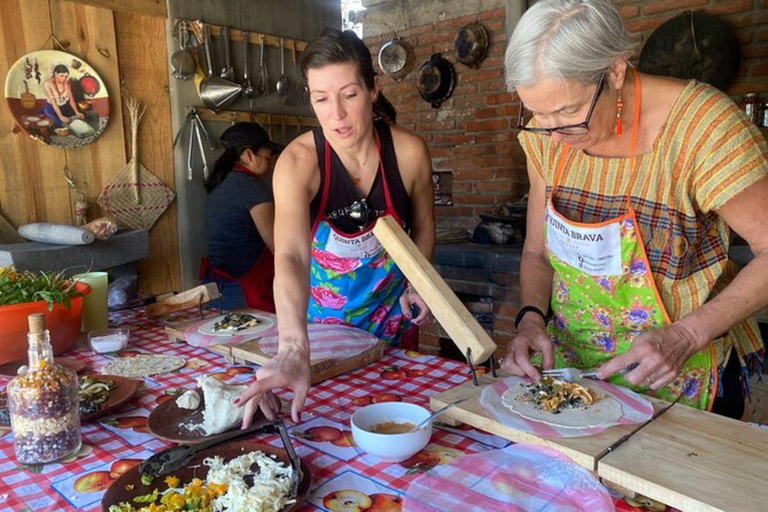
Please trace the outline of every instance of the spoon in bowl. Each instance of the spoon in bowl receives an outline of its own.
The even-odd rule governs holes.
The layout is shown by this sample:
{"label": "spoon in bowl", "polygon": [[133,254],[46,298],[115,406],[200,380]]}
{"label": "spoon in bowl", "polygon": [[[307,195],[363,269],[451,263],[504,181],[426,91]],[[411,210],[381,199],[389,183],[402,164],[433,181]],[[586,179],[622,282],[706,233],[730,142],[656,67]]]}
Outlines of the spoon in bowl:
{"label": "spoon in bowl", "polygon": [[473,397],[464,397],[466,398],[459,399],[449,403],[436,411],[417,425],[404,433],[410,433],[414,432],[427,425],[431,421],[438,416],[442,414],[452,407],[468,400]]}

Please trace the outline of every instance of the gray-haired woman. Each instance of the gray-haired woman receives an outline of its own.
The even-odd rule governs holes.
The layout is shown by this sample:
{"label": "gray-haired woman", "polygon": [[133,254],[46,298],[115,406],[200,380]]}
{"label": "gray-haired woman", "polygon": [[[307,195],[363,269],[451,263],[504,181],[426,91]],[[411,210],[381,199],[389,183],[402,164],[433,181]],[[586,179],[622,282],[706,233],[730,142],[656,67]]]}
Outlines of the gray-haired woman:
{"label": "gray-haired woman", "polygon": [[[541,0],[524,14],[510,40],[506,55],[507,85],[520,95],[519,139],[527,157],[530,186],[527,234],[521,268],[522,307],[516,320],[517,336],[509,343],[503,367],[516,374],[541,377],[529,358],[538,352],[546,369],[554,366],[599,367],[601,377],[672,401],[680,395],[682,403],[734,417],[743,415],[742,376],[762,358],[764,345],[751,315],[768,304],[768,224],[762,218],[768,207],[768,144],[727,96],[705,84],[637,73],[627,61],[634,47],[615,8],[606,0]],[[728,259],[729,227],[746,239],[756,257],[739,274]]]}

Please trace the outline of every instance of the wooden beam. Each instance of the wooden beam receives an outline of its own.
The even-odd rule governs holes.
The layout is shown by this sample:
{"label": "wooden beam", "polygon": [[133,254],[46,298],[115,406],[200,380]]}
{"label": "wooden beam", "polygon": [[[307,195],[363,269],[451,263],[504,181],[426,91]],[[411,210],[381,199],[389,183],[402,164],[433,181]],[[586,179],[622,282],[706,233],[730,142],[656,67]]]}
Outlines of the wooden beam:
{"label": "wooden beam", "polygon": [[124,0],[65,0],[65,1],[83,4],[96,7],[108,8],[114,11],[144,14],[163,18],[167,17],[167,9],[165,0],[132,0],[128,1]]}
{"label": "wooden beam", "polygon": [[498,347],[495,343],[442,278],[394,218],[388,216],[379,218],[373,230],[374,234],[431,310],[433,315],[464,355],[470,347],[472,363],[477,365],[487,360]]}

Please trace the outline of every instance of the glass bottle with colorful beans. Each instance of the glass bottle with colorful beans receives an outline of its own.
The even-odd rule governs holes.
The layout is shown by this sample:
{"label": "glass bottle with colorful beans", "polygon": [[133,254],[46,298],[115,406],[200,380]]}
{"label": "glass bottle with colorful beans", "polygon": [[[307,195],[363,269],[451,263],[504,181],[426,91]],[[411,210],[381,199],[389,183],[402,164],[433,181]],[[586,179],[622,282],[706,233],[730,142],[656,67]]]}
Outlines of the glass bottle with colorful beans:
{"label": "glass bottle with colorful beans", "polygon": [[81,445],[77,373],[54,363],[49,331],[45,329],[45,318],[43,313],[29,315],[28,352],[29,371],[12,379],[7,388],[9,406],[16,458],[21,464],[38,464],[52,462],[76,453]]}

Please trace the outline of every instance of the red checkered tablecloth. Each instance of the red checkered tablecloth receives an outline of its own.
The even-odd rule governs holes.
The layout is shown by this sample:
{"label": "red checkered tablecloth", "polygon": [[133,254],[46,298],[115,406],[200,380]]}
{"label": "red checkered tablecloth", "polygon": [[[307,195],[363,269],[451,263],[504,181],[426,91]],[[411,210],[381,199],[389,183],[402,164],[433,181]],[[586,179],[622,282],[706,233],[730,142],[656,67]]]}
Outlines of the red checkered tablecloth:
{"label": "red checkered tablecloth", "polygon": [[[469,377],[466,365],[437,357],[390,348],[379,362],[313,386],[308,396],[301,424],[295,426],[287,420],[297,454],[310,466],[313,477],[312,491],[300,511],[327,510],[322,499],[340,489],[356,489],[397,507],[412,480],[439,464],[446,464],[463,454],[474,454],[505,447],[511,443],[503,439],[468,427],[435,429],[429,445],[417,455],[402,463],[383,463],[356,448],[351,441],[349,419],[358,408],[373,402],[400,400],[428,407],[429,397],[461,384]],[[131,341],[125,352],[117,355],[96,355],[83,343],[67,354],[83,361],[95,372],[115,357],[129,355],[133,352],[170,354],[184,357],[188,364],[178,371],[145,379],[142,387],[134,398],[112,414],[82,425],[83,448],[74,460],[41,466],[25,466],[17,463],[9,429],[0,430],[0,510],[56,511],[77,509],[98,510],[103,492],[126,465],[120,460],[140,460],[171,445],[150,435],[146,428],[146,417],[158,403],[173,396],[176,390],[195,387],[195,379],[202,372],[215,375],[230,384],[249,382],[256,366],[229,366],[222,356],[187,344],[170,342],[162,324],[146,319],[140,309],[111,315],[111,325],[131,327]],[[617,510],[641,510],[629,506],[618,495],[615,499]],[[4,401],[8,379],[0,376],[0,395]],[[279,439],[271,434],[261,440],[279,447]],[[283,399],[290,400],[290,393],[281,393]]]}

